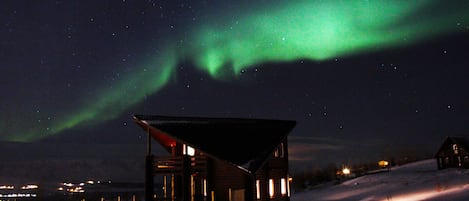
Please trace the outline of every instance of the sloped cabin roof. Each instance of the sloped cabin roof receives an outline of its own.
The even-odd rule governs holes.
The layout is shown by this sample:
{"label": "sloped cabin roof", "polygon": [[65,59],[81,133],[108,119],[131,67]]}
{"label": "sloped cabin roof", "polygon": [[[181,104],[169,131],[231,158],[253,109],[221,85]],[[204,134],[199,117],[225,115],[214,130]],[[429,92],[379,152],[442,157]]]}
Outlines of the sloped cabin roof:
{"label": "sloped cabin roof", "polygon": [[469,150],[469,136],[447,136],[443,142],[440,147],[435,154],[435,157],[438,157],[438,154],[442,151],[447,147],[452,146],[452,144],[457,144],[461,147],[467,150]]}
{"label": "sloped cabin roof", "polygon": [[249,173],[255,173],[272,154],[275,149],[287,136],[296,124],[296,121],[284,120],[261,119],[225,118],[189,117],[159,116],[147,115],[134,115],[134,120],[147,132],[164,147],[168,150],[178,142],[186,144],[199,150],[207,155],[227,162]]}

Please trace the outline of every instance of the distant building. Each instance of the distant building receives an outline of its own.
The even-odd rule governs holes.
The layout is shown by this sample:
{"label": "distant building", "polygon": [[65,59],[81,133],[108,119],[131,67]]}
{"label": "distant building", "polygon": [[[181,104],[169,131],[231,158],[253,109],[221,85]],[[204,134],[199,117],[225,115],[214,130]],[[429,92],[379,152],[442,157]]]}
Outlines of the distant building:
{"label": "distant building", "polygon": [[[154,116],[135,115],[134,120],[139,125],[154,139],[168,151],[169,155],[163,156],[152,156],[150,150],[146,160],[150,165],[147,175],[158,175],[163,176],[164,184],[164,190],[163,195],[159,195],[163,200],[182,201],[290,201],[290,181],[288,165],[288,157],[287,136],[295,125],[296,121],[256,119],[216,118],[182,117]],[[149,179],[151,184],[153,178]]]}
{"label": "distant building", "polygon": [[437,160],[438,169],[453,168],[469,168],[469,137],[452,137],[448,136],[443,142],[439,149],[435,155],[435,157]]}

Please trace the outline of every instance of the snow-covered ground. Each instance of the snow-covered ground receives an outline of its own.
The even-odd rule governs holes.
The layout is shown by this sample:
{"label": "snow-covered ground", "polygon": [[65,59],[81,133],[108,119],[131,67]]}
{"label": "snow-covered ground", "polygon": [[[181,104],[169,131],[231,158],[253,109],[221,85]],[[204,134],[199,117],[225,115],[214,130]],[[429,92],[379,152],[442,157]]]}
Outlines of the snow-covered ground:
{"label": "snow-covered ground", "polygon": [[463,169],[451,169],[437,170],[435,159],[428,159],[392,168],[389,172],[367,175],[349,180],[337,185],[315,189],[303,192],[298,192],[292,195],[291,201],[326,201],[330,200],[353,201],[428,201],[469,201],[469,170]]}

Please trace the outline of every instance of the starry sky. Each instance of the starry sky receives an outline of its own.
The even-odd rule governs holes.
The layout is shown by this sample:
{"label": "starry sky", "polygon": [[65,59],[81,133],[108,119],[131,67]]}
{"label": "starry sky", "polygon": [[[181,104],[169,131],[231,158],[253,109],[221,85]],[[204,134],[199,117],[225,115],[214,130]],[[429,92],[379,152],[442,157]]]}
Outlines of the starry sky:
{"label": "starry sky", "polygon": [[73,157],[83,156],[76,152],[49,153],[49,148],[74,145],[90,150],[83,155],[93,155],[99,145],[109,145],[107,155],[126,153],[131,156],[143,154],[142,149],[135,149],[133,145],[145,145],[145,133],[132,122],[132,114],[141,114],[282,119],[297,120],[297,125],[290,135],[290,159],[296,164],[309,165],[327,160],[336,163],[353,160],[373,160],[389,156],[432,156],[444,138],[449,135],[469,135],[467,124],[469,117],[469,61],[469,1],[385,1],[299,0],[213,1],[158,0],[138,1],[125,0],[81,1],[4,1],[0,7],[0,139],[3,144],[20,143],[41,147],[34,157],[51,155]]}

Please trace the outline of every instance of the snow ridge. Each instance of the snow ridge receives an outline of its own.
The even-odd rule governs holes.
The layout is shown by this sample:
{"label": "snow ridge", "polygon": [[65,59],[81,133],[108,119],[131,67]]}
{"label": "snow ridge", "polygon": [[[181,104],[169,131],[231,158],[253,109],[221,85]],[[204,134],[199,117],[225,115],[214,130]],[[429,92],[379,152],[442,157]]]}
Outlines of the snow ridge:
{"label": "snow ridge", "polygon": [[465,169],[449,168],[451,169],[437,170],[436,159],[427,159],[391,168],[389,172],[367,175],[346,181],[338,185],[293,194],[291,200],[294,201],[330,201],[334,200],[349,201],[413,201],[417,200],[434,201],[444,200],[459,201],[465,201],[469,200],[469,170]]}

